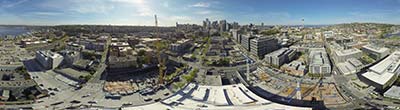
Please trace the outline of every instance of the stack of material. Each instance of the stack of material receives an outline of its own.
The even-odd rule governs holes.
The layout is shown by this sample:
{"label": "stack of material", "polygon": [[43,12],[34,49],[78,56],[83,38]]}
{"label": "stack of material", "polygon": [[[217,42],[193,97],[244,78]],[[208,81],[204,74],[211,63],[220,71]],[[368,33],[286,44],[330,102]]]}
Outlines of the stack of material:
{"label": "stack of material", "polygon": [[128,81],[123,81],[125,82],[119,81],[115,82],[106,82],[104,88],[105,91],[108,92],[113,93],[117,93],[121,95],[124,95],[133,93],[133,92],[136,88],[135,89],[133,85],[132,87],[132,84]]}

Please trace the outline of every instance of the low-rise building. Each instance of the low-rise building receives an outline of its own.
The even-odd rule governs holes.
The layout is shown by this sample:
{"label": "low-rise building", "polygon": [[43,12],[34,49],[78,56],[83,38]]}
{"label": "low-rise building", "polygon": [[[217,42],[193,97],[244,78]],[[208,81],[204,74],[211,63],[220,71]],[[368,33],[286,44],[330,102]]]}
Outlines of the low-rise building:
{"label": "low-rise building", "polygon": [[305,64],[299,61],[293,61],[288,64],[285,64],[281,66],[281,69],[287,73],[291,75],[298,76],[302,76],[306,74],[307,70],[306,65],[303,65]]}
{"label": "low-rise building", "polygon": [[190,40],[188,39],[183,39],[178,41],[175,43],[171,43],[173,44],[169,45],[169,49],[173,52],[180,53],[185,51],[185,48],[186,50],[189,46],[190,48]]}
{"label": "low-rise building", "polygon": [[109,59],[108,67],[111,68],[136,68],[138,66],[137,61],[137,57],[132,55],[127,55],[129,56],[122,57],[110,56]]}
{"label": "low-rise building", "polygon": [[54,52],[48,51],[37,51],[36,54],[36,60],[46,69],[54,69],[61,65],[64,58],[59,54]]}
{"label": "low-rise building", "polygon": [[338,63],[335,65],[337,66],[339,71],[343,74],[346,75],[353,74],[360,71],[362,69],[363,65],[361,61],[357,59],[353,58],[350,58],[349,60],[348,58],[346,62]]}
{"label": "low-rise building", "polygon": [[85,47],[82,45],[81,45],[74,43],[71,42],[67,43],[67,44],[65,48],[67,50],[78,51],[82,51]]}

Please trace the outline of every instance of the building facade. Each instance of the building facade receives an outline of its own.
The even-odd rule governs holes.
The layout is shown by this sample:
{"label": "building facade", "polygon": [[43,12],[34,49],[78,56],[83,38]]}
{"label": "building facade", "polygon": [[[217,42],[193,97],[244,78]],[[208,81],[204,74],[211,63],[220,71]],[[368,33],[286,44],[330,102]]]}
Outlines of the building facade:
{"label": "building facade", "polygon": [[384,47],[379,47],[375,45],[366,45],[362,47],[362,51],[368,54],[368,55],[376,60],[381,59],[389,55],[390,54],[390,50],[388,48]]}
{"label": "building facade", "polygon": [[272,37],[257,37],[255,38],[250,40],[250,49],[249,49],[251,54],[258,57],[259,59],[263,59],[265,54],[271,53],[272,52],[278,49],[278,40]]}
{"label": "building facade", "polygon": [[296,50],[294,49],[284,48],[282,48],[266,55],[265,56],[264,60],[268,63],[275,66],[279,66],[278,67],[284,64],[285,63],[292,61],[295,58],[296,54]]}
{"label": "building facade", "polygon": [[310,53],[309,54],[309,69],[310,73],[317,74],[322,74],[327,75],[331,73],[331,65],[328,57],[326,52],[324,48],[316,48],[312,49],[309,49]]}
{"label": "building facade", "polygon": [[49,51],[37,51],[36,53],[36,57],[35,59],[46,69],[54,69],[61,65],[62,62],[64,58],[60,55],[60,54]]}

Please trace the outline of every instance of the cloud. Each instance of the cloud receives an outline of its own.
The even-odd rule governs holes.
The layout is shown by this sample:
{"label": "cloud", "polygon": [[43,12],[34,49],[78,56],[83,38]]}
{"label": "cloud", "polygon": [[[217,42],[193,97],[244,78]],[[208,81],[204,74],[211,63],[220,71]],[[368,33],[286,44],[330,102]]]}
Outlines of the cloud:
{"label": "cloud", "polygon": [[116,3],[121,3],[127,5],[128,5],[135,8],[137,13],[138,13],[139,16],[153,16],[155,13],[151,7],[147,0],[110,0],[111,2]]}
{"label": "cloud", "polygon": [[28,1],[29,0],[20,0],[15,2],[9,3],[3,3],[5,2],[1,3],[4,5],[0,5],[1,7],[10,8],[18,5],[24,3]]}
{"label": "cloud", "polygon": [[55,16],[63,14],[64,13],[54,12],[32,12],[31,14],[35,15],[46,16]]}
{"label": "cloud", "polygon": [[196,14],[205,15],[213,13],[213,11],[207,10],[203,10],[195,12]]}
{"label": "cloud", "polygon": [[196,3],[192,5],[188,6],[191,7],[203,8],[207,8],[211,6],[211,5],[212,4],[203,2],[199,2],[197,3]]}

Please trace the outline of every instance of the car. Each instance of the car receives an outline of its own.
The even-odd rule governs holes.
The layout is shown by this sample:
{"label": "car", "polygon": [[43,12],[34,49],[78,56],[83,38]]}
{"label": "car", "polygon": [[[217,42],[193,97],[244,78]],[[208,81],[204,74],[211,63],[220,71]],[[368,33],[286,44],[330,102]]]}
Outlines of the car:
{"label": "car", "polygon": [[83,96],[81,97],[84,98],[91,96],[91,94],[88,94]]}
{"label": "car", "polygon": [[122,107],[123,106],[127,106],[132,105],[134,104],[131,102],[126,102],[128,103],[123,103]]}
{"label": "car", "polygon": [[97,104],[97,102],[92,100],[93,101],[88,101],[89,104]]}
{"label": "car", "polygon": [[65,103],[61,101],[59,102],[58,102],[50,104],[52,106],[58,105],[63,103]]}
{"label": "car", "polygon": [[169,95],[169,93],[165,93],[162,95],[167,96]]}
{"label": "car", "polygon": [[51,95],[55,95],[55,93],[53,92],[48,93]]}
{"label": "car", "polygon": [[69,103],[81,103],[81,101],[75,100],[74,100]]}
{"label": "car", "polygon": [[36,103],[41,103],[45,101],[42,100],[37,100]]}
{"label": "car", "polygon": [[152,100],[152,98],[150,97],[144,97],[144,101],[146,101],[147,102]]}
{"label": "car", "polygon": [[157,102],[161,100],[161,98],[158,98],[153,100],[156,102]]}
{"label": "car", "polygon": [[205,108],[208,107],[208,106],[204,104],[200,104],[196,106],[201,107]]}

